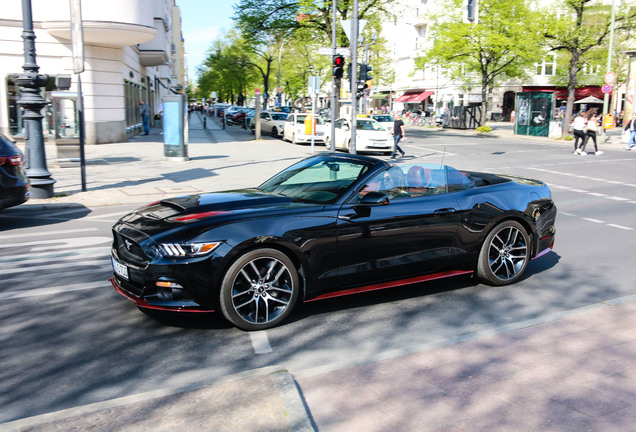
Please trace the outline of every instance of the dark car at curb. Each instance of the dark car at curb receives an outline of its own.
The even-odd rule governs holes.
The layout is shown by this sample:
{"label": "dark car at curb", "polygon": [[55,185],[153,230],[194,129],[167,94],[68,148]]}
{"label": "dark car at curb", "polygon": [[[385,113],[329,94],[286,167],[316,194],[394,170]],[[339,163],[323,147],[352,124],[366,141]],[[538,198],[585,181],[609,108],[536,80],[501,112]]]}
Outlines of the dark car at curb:
{"label": "dark car at curb", "polygon": [[20,150],[8,139],[4,136],[0,134],[0,209],[11,207],[24,203],[30,198],[31,187],[23,166],[23,156]]}
{"label": "dark car at curb", "polygon": [[113,227],[112,259],[114,275],[111,281],[116,290],[142,309],[182,312],[219,312],[235,326],[245,330],[259,330],[279,325],[298,303],[472,273],[481,282],[491,285],[505,285],[521,280],[529,261],[550,252],[554,244],[556,208],[547,185],[540,181],[517,177],[458,170],[441,164],[418,164],[396,165],[372,157],[324,153],[300,161],[255,188],[177,197],[152,203],[121,218]]}

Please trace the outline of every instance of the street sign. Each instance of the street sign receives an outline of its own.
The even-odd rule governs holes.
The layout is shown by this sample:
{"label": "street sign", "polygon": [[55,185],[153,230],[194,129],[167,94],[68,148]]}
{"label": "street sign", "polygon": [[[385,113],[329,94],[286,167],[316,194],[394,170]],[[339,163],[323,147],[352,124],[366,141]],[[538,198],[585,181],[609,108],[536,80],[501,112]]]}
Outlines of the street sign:
{"label": "street sign", "polygon": [[616,78],[616,74],[613,72],[610,71],[605,74],[605,83],[609,85],[613,84],[615,82]]}
{"label": "street sign", "polygon": [[606,129],[610,129],[614,127],[614,119],[613,115],[609,114],[606,114],[603,120],[603,128]]}
{"label": "street sign", "polygon": [[319,76],[309,76],[308,83],[308,92],[313,95],[319,93],[321,84]]}
{"label": "street sign", "polygon": [[256,95],[260,95],[260,89],[255,89],[255,93]]}
{"label": "street sign", "polygon": [[[339,47],[341,48],[336,48],[335,53],[336,54],[342,55],[346,57],[350,57],[350,49],[347,47]],[[332,55],[332,48],[328,47],[319,47],[318,52],[319,55]]]}
{"label": "street sign", "polygon": [[610,93],[612,90],[612,86],[608,84],[604,84],[601,89],[603,93]]}

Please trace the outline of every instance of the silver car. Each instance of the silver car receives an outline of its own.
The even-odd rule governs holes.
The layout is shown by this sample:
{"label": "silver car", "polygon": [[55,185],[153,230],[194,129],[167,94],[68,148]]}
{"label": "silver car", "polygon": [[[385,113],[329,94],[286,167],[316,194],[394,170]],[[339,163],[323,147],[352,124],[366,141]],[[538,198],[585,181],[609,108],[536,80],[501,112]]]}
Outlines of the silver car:
{"label": "silver car", "polygon": [[[284,126],[288,116],[288,114],[284,112],[278,112],[264,111],[260,113],[261,131],[262,134],[270,134],[274,137],[279,137],[283,136]],[[253,121],[251,125],[252,132],[254,132],[255,124],[254,126]]]}

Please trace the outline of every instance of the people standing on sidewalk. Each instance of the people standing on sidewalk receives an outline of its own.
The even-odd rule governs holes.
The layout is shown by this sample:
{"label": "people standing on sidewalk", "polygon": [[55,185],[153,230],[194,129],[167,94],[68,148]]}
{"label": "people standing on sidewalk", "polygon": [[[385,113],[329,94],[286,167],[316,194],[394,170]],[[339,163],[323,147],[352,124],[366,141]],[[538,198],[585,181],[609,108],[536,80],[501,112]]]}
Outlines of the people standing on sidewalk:
{"label": "people standing on sidewalk", "polygon": [[629,140],[625,148],[627,150],[631,150],[631,149],[636,143],[636,113],[632,113],[631,118],[626,124],[624,128],[624,131],[629,131],[630,135]]}
{"label": "people standing on sidewalk", "polygon": [[594,155],[600,155],[604,153],[598,150],[597,143],[597,133],[600,127],[599,122],[599,117],[596,111],[591,111],[588,116],[585,128],[585,137],[582,145],[580,155],[586,155],[585,149],[588,141],[591,139],[593,140],[595,151]]}
{"label": "people standing on sidewalk", "polygon": [[140,113],[144,130],[144,135],[149,135],[149,123],[150,109],[149,107],[144,101],[140,99]]}
{"label": "people standing on sidewalk", "polygon": [[402,138],[405,138],[405,128],[404,123],[401,118],[401,114],[397,113],[394,118],[393,132],[394,140],[394,146],[391,158],[394,159],[398,151],[399,151],[403,157],[406,153],[400,148],[399,143]]}
{"label": "people standing on sidewalk", "polygon": [[585,112],[580,111],[573,121],[571,125],[572,130],[574,137],[574,153],[581,155],[585,154],[578,146],[580,139],[581,141],[581,148],[586,140],[585,129],[586,123]]}

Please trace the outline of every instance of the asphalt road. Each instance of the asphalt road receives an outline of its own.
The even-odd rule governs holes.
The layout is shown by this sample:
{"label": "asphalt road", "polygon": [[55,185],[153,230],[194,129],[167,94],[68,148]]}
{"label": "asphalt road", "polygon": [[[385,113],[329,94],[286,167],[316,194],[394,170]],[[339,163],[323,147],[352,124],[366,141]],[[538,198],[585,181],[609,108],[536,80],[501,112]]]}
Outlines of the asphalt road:
{"label": "asphalt road", "polygon": [[[636,293],[631,266],[636,229],[636,152],[625,152],[620,144],[609,145],[602,156],[574,156],[568,144],[496,139],[409,129],[404,161],[440,161],[460,169],[501,172],[542,179],[550,185],[559,210],[555,251],[530,264],[525,278],[514,286],[491,288],[464,277],[301,305],[286,325],[264,332],[246,333],[231,327],[216,315],[163,319],[162,323],[145,315],[114,291],[107,280],[111,273],[109,257],[110,228],[117,218],[136,206],[102,207],[41,212],[21,212],[19,208],[0,212],[0,347],[0,422],[166,387],[210,381],[222,376],[269,365],[282,365],[295,375],[302,376],[422,350],[441,341],[463,338]],[[290,144],[281,142],[281,156]]]}

